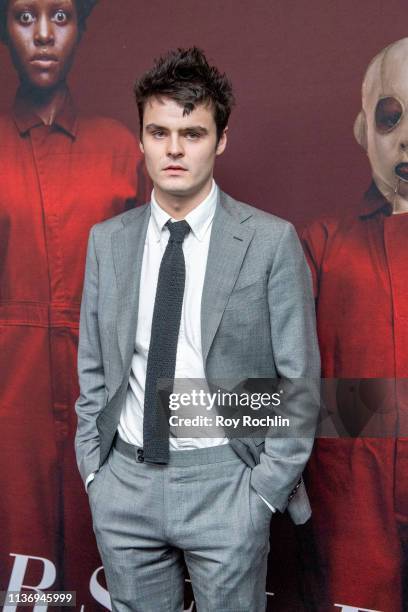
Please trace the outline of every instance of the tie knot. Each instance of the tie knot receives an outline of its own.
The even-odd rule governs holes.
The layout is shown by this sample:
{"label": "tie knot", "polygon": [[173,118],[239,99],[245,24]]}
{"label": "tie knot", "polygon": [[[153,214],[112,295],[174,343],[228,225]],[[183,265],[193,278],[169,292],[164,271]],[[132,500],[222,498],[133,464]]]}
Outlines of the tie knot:
{"label": "tie knot", "polygon": [[172,222],[169,220],[166,224],[170,232],[170,242],[182,243],[189,232],[191,228],[188,223],[184,220],[176,222]]}

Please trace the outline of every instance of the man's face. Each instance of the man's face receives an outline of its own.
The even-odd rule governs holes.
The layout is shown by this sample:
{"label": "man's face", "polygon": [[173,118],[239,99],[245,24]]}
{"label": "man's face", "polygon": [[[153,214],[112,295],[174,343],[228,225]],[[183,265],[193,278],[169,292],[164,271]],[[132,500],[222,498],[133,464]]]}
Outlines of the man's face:
{"label": "man's face", "polygon": [[141,149],[145,156],[146,167],[154,185],[157,198],[167,194],[174,197],[183,198],[194,198],[207,188],[211,183],[216,156],[221,154],[224,150],[226,145],[226,132],[223,133],[218,143],[216,128],[212,107],[208,105],[197,105],[193,111],[183,116],[183,108],[170,98],[149,98],[144,109]]}
{"label": "man's face", "polygon": [[13,62],[18,72],[21,81],[35,89],[45,90],[54,88],[64,81],[72,63],[79,37],[76,6],[74,0],[10,0],[7,15],[7,23],[8,45]]}

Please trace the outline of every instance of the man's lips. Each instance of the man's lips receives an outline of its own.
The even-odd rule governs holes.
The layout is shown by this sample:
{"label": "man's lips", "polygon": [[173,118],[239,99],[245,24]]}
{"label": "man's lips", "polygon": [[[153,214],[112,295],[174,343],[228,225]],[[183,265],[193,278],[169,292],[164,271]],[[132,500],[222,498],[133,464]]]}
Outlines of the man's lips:
{"label": "man's lips", "polygon": [[398,177],[405,181],[408,181],[408,163],[399,163],[395,168],[395,172]]}
{"label": "man's lips", "polygon": [[179,166],[173,166],[172,165],[165,167],[163,170],[166,174],[176,176],[180,176],[186,172],[187,172],[187,169],[183,167]]}

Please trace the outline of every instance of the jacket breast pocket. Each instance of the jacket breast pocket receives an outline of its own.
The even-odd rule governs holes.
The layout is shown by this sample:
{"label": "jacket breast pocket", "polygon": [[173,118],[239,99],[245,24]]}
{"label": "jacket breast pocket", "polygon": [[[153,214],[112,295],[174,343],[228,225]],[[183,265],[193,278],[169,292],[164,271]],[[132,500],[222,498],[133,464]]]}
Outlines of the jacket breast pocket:
{"label": "jacket breast pocket", "polygon": [[266,278],[262,277],[252,282],[242,283],[236,285],[229,298],[226,306],[226,310],[242,309],[246,310],[257,303],[262,301],[266,302],[267,298],[267,291]]}

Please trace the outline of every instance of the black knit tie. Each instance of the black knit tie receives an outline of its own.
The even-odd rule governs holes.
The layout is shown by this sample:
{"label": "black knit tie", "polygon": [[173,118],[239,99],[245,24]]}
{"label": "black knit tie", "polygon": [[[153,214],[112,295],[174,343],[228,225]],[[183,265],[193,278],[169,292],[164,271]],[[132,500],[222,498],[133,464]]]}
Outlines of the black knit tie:
{"label": "black knit tie", "polygon": [[[143,432],[144,460],[153,463],[168,463],[169,455],[169,433],[168,406],[161,404],[158,394],[157,386],[161,379],[167,382],[174,380],[178,339],[185,284],[185,263],[182,245],[185,237],[191,229],[185,220],[177,222],[168,221],[166,225],[170,232],[170,237],[160,265],[154,308],[147,365],[145,390]],[[166,390],[172,392],[172,384],[166,386]]]}

